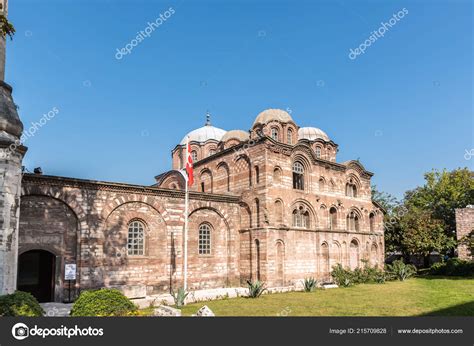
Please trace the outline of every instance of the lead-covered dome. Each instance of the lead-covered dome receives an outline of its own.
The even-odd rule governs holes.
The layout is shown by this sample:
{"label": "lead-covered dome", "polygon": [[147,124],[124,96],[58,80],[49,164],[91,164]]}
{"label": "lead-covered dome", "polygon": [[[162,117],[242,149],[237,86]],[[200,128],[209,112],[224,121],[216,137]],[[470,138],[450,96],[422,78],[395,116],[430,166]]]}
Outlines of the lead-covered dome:
{"label": "lead-covered dome", "polygon": [[268,109],[262,112],[257,116],[253,125],[262,124],[266,124],[273,121],[276,121],[284,123],[293,122],[293,120],[289,113],[283,110],[279,109]]}
{"label": "lead-covered dome", "polygon": [[180,144],[185,145],[189,136],[189,142],[195,141],[201,143],[203,143],[209,140],[221,141],[222,137],[228,132],[224,130],[213,126],[212,127],[210,119],[210,115],[208,112],[207,116],[207,120],[205,126],[192,131],[187,134],[182,140]]}
{"label": "lead-covered dome", "polygon": [[222,142],[225,142],[231,139],[236,139],[242,142],[247,141],[250,137],[249,133],[245,131],[241,130],[230,130],[232,131],[228,131],[221,139]]}
{"label": "lead-covered dome", "polygon": [[325,132],[318,128],[312,127],[303,127],[298,130],[298,139],[304,139],[311,140],[322,139],[325,141],[330,141],[329,137]]}

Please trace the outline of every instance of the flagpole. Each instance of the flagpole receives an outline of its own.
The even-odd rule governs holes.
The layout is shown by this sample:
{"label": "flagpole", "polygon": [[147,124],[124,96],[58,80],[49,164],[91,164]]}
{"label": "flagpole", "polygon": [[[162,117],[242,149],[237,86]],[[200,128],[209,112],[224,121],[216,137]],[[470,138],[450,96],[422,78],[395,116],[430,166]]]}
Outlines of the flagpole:
{"label": "flagpole", "polygon": [[[184,268],[183,281],[184,281],[183,285],[184,291],[187,291],[187,277],[188,247],[187,241],[188,235],[188,220],[189,188],[188,189],[189,182],[189,178],[186,173],[187,180],[186,178],[185,195],[185,215],[184,237],[183,235],[184,241]],[[186,153],[188,157],[189,140],[189,136],[187,139],[186,149]],[[187,157],[187,163],[189,159]]]}

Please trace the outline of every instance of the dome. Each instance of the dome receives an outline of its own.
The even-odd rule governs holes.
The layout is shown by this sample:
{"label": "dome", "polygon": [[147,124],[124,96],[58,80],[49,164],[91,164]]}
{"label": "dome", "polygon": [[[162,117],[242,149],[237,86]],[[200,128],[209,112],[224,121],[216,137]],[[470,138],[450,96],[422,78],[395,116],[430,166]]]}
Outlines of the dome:
{"label": "dome", "polygon": [[185,145],[189,136],[189,142],[195,141],[201,143],[205,142],[209,140],[213,140],[220,141],[222,137],[226,134],[227,131],[213,126],[212,127],[210,119],[210,115],[208,112],[207,116],[207,120],[205,126],[192,131],[187,134],[182,140],[180,144]]}
{"label": "dome", "polygon": [[232,131],[228,131],[221,139],[222,142],[225,142],[231,139],[236,139],[242,142],[247,141],[250,137],[248,132],[240,130],[230,130]]}
{"label": "dome", "polygon": [[325,132],[318,128],[312,127],[303,127],[298,130],[298,139],[306,139],[311,140],[322,139],[326,141],[330,141],[329,137]]}
{"label": "dome", "polygon": [[258,124],[266,124],[272,121],[276,121],[285,123],[289,122],[293,122],[293,120],[291,116],[286,111],[278,109],[267,109],[259,114],[255,120],[254,125],[253,123],[254,126]]}

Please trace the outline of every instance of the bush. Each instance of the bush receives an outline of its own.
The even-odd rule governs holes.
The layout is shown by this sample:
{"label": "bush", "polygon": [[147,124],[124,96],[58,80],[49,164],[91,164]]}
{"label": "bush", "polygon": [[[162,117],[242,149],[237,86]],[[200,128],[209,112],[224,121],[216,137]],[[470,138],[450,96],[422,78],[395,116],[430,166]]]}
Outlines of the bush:
{"label": "bush", "polygon": [[21,316],[28,317],[39,317],[43,316],[44,312],[35,297],[33,297],[30,293],[18,291],[12,294],[0,296],[0,316],[9,317],[17,317]]}
{"label": "bush", "polygon": [[337,265],[333,267],[333,271],[331,272],[331,276],[332,276],[336,284],[340,287],[348,287],[353,285],[354,284],[353,277],[353,273],[348,269],[344,269],[341,264],[337,264]]}
{"label": "bush", "polygon": [[397,279],[401,281],[404,281],[409,278],[413,276],[417,273],[417,270],[415,266],[410,264],[406,264],[401,260],[395,260],[391,265],[387,265],[387,267],[386,271],[389,277],[395,279]]}
{"label": "bush", "polygon": [[304,281],[304,291],[307,292],[313,292],[317,287],[317,280],[312,277],[308,278],[305,278]]}
{"label": "bush", "polygon": [[253,282],[249,280],[250,281],[247,281],[249,292],[249,297],[252,298],[257,298],[261,296],[264,292],[266,290],[265,285],[264,283],[257,280],[256,282]]}
{"label": "bush", "polygon": [[77,300],[74,304],[71,311],[71,316],[77,317],[84,316],[95,316],[99,317],[120,316],[130,316],[137,315],[137,307],[117,289],[99,289],[101,290],[87,291],[82,292]]}
{"label": "bush", "polygon": [[474,262],[467,261],[456,258],[452,258],[445,262],[440,262],[433,265],[430,269],[430,274],[434,275],[455,276],[474,276]]}
{"label": "bush", "polygon": [[185,305],[185,301],[189,293],[188,293],[183,289],[185,288],[179,288],[177,292],[175,294],[173,291],[172,295],[174,299],[175,303],[175,307],[179,309]]}

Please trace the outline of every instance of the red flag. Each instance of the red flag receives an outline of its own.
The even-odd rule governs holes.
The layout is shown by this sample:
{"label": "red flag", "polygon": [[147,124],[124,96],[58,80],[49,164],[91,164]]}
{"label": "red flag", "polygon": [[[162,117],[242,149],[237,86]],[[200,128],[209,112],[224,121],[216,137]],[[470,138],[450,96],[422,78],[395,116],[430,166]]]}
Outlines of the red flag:
{"label": "red flag", "polygon": [[186,170],[188,177],[188,185],[189,187],[193,185],[194,181],[193,159],[192,156],[191,151],[191,147],[188,140],[187,147],[187,155],[186,166]]}

